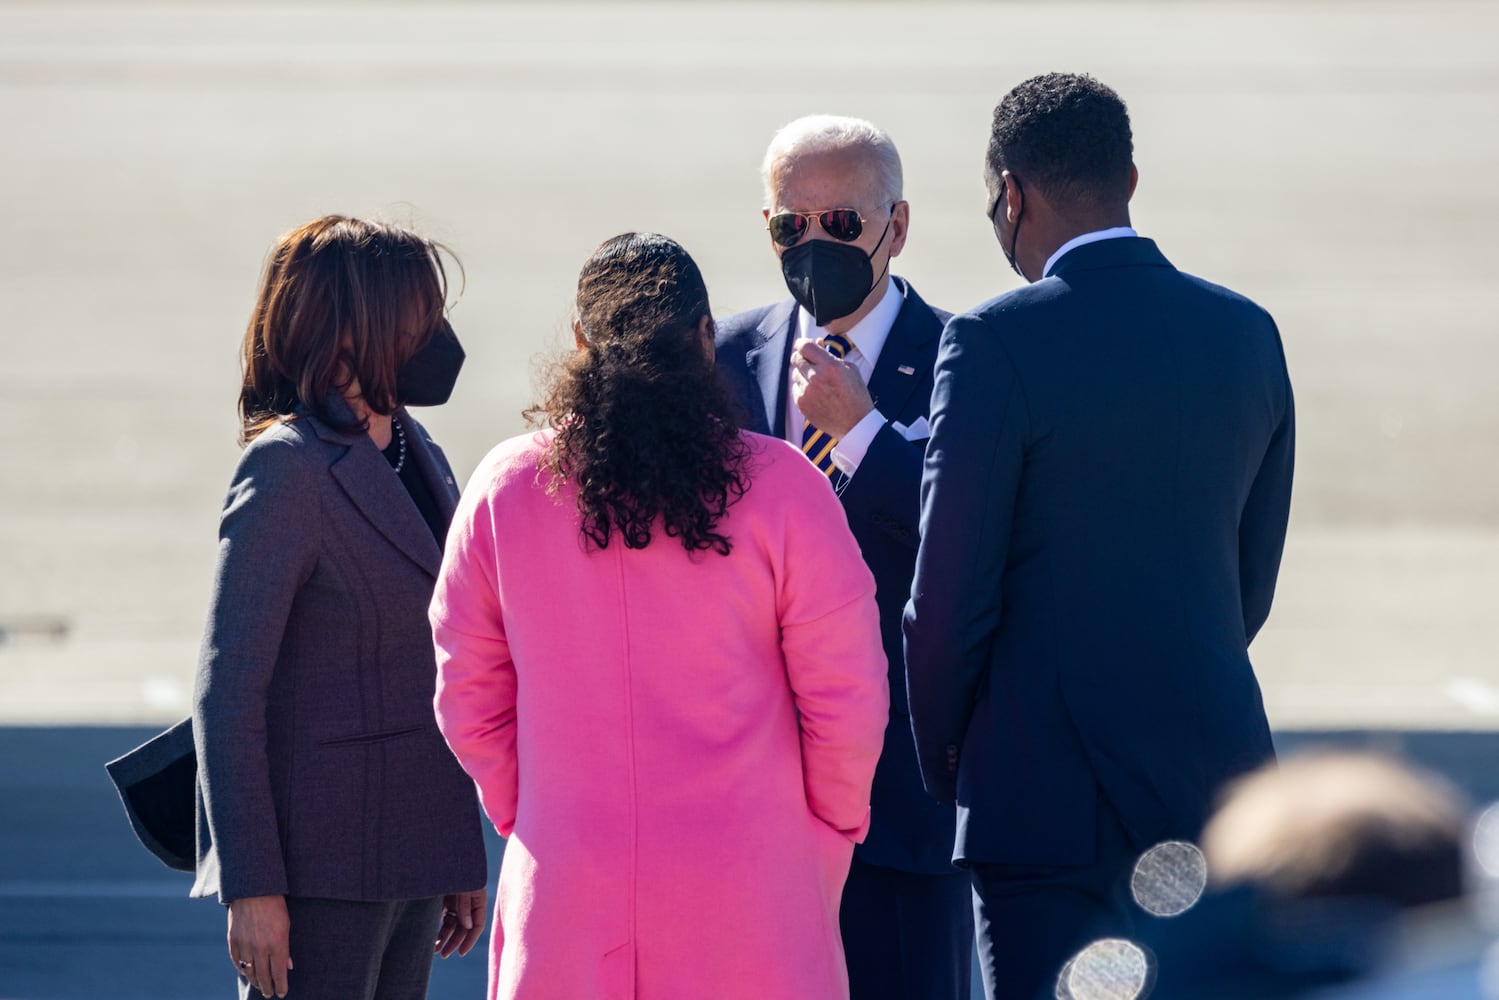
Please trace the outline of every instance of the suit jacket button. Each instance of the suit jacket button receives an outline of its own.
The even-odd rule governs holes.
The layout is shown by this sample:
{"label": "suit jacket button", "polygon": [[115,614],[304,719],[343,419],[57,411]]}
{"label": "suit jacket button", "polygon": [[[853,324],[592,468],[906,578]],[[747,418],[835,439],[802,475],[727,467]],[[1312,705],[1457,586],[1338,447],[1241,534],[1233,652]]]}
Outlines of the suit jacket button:
{"label": "suit jacket button", "polygon": [[956,772],[958,768],[958,747],[954,745],[950,745],[946,747],[947,763],[949,772]]}

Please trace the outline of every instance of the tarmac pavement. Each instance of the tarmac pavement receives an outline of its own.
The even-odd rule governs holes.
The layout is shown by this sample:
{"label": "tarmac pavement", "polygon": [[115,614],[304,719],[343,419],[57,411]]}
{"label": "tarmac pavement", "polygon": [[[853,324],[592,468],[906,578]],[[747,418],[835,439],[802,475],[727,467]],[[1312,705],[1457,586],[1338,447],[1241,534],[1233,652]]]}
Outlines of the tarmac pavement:
{"label": "tarmac pavement", "polygon": [[452,319],[470,354],[452,403],[421,414],[463,477],[495,441],[520,431],[542,359],[564,347],[575,271],[593,246],[621,229],[654,229],[678,237],[700,261],[720,314],[785,297],[761,220],[758,163],[775,128],[815,109],[866,115],[889,129],[903,152],[912,235],[896,266],[931,302],[959,310],[1015,285],[986,223],[980,170],[992,105],[1012,83],[1049,68],[1086,69],[1118,88],[1131,105],[1140,177],[1134,220],[1178,265],[1250,295],[1271,310],[1283,333],[1299,407],[1297,484],[1280,594],[1253,653],[1276,727],[1493,728],[1499,721],[1499,405],[1499,298],[1492,294],[1499,213],[1499,3],[1468,2],[740,4],[31,4],[0,1],[0,190],[7,192],[0,272],[0,723],[163,723],[185,714],[214,557],[216,518],[234,461],[238,346],[263,254],[278,232],[328,210],[408,220],[453,245],[465,268]]}

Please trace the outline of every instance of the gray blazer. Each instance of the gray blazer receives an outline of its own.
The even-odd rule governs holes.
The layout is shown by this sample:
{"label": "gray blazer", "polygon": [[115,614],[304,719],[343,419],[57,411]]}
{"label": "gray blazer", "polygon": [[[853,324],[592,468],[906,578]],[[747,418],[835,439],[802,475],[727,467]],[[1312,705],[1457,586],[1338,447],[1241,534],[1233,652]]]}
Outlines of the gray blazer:
{"label": "gray blazer", "polygon": [[[487,876],[475,788],[446,747],[434,718],[435,660],[427,613],[442,552],[404,486],[366,434],[344,435],[308,413],[261,433],[244,451],[222,512],[216,581],[197,674],[193,719],[198,767],[196,896],[216,895],[222,900],[277,894],[371,901],[416,898],[481,888]],[[421,426],[401,409],[409,453],[448,519],[459,492],[445,457]]]}

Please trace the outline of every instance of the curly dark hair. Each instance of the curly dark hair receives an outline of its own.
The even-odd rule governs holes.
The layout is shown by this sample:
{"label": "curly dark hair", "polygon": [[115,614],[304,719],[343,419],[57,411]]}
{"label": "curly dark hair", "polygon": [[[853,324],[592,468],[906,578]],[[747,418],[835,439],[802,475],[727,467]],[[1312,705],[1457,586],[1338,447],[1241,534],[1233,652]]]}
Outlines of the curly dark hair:
{"label": "curly dark hair", "polygon": [[681,246],[663,235],[627,232],[601,244],[584,264],[578,282],[576,318],[580,349],[559,363],[543,402],[525,411],[532,424],[553,426],[556,434],[543,464],[552,471],[554,492],[565,480],[575,485],[584,538],[605,549],[616,532],[628,548],[641,549],[650,544],[658,518],[667,535],[678,538],[689,553],[708,550],[727,556],[733,543],[718,527],[728,508],[748,491],[748,445],[738,434],[735,405],[715,369],[710,348],[703,341],[703,320],[711,336],[712,322],[706,287],[697,265]]}
{"label": "curly dark hair", "polygon": [[1024,181],[1036,185],[1058,209],[1095,209],[1128,200],[1133,149],[1132,136],[1126,105],[1116,92],[1088,75],[1049,73],[1029,79],[1012,89],[995,108],[986,164],[997,178],[1007,169]]}

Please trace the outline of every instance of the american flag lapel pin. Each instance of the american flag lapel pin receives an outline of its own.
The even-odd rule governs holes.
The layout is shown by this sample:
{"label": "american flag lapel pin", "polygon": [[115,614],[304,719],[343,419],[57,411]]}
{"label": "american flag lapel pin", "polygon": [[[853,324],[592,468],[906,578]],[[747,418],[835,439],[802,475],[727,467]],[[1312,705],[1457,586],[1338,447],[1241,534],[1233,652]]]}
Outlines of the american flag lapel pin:
{"label": "american flag lapel pin", "polygon": [[897,369],[898,372],[903,375],[914,375],[915,370],[912,366],[904,365],[900,365]]}

